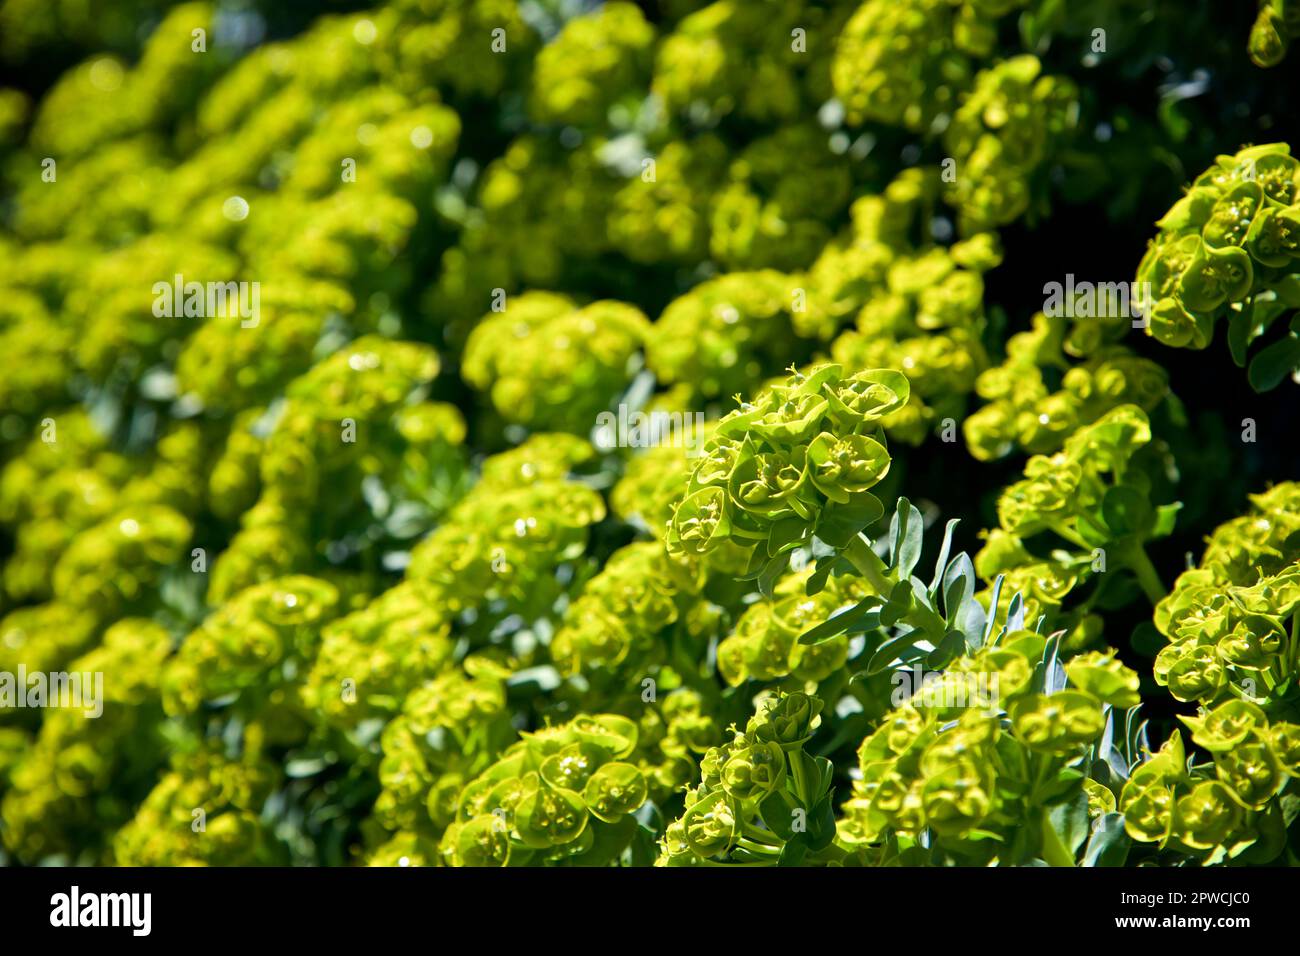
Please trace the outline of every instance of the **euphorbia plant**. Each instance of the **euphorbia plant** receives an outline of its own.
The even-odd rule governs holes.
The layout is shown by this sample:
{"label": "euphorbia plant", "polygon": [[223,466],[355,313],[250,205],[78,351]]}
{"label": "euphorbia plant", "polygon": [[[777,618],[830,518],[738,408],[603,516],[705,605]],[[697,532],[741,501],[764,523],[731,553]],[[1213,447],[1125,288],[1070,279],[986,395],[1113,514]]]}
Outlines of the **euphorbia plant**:
{"label": "euphorbia plant", "polygon": [[824,702],[816,697],[794,692],[764,698],[742,731],[736,731],[728,742],[707,752],[701,760],[701,783],[687,792],[684,815],[667,827],[657,865],[808,865],[844,860],[845,851],[834,845],[836,827],[833,804],[833,764],[828,760],[808,753],[805,746],[820,723]]}
{"label": "euphorbia plant", "polygon": [[769,596],[796,548],[819,554],[818,567],[806,585],[810,595],[820,590],[840,558],[866,580],[873,592],[858,605],[859,612],[887,606],[886,614],[941,642],[948,629],[923,590],[915,591],[907,577],[919,554],[920,525],[897,530],[899,548],[891,568],[861,533],[883,515],[883,505],[870,490],[887,474],[891,461],[880,420],[907,403],[909,388],[906,376],[895,370],[869,370],[846,376],[839,365],[829,364],[794,372],[720,420],[690,476],[685,495],[674,511],[668,537],[669,551],[703,555],[731,541],[748,552],[747,577],[756,578],[761,591]]}
{"label": "euphorbia plant", "polygon": [[1300,305],[1300,165],[1285,142],[1243,148],[1233,156],[1223,155],[1194,181],[1186,195],[1156,224],[1160,229],[1138,268],[1138,281],[1151,284],[1153,302],[1148,332],[1163,343],[1176,347],[1204,348],[1210,343],[1218,318],[1227,317],[1229,352],[1238,366],[1248,367],[1248,380],[1257,391],[1270,390],[1300,367],[1300,329],[1293,313],[1286,333],[1247,358],[1249,347],[1281,319]]}

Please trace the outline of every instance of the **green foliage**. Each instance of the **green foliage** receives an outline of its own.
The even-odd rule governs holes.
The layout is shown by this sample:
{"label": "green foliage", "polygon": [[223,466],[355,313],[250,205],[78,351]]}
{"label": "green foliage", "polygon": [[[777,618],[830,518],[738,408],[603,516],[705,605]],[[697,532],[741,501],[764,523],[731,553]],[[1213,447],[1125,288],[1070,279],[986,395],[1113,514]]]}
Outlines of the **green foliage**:
{"label": "green foliage", "polygon": [[832,763],[805,753],[804,745],[821,722],[822,700],[796,692],[764,698],[743,730],[722,746],[710,749],[700,761],[701,783],[686,792],[684,815],[667,827],[657,866],[749,864],[812,865],[841,859],[844,852],[834,845],[836,826],[833,810]]}
{"label": "green foliage", "polygon": [[[597,302],[580,309],[564,297],[526,292],[511,310],[484,319],[475,329],[465,348],[463,373],[467,381],[490,394],[493,405],[504,419],[537,429],[587,432],[598,413],[608,407],[627,387],[631,362],[648,333],[648,322],[637,309],[619,302]],[[512,342],[514,348],[503,348],[503,342]]]}
{"label": "green foliage", "polygon": [[[1283,142],[1243,149],[1234,156],[1219,156],[1214,165],[1195,180],[1187,194],[1157,223],[1160,229],[1138,268],[1139,282],[1150,283],[1152,300],[1148,332],[1164,344],[1176,347],[1205,348],[1211,343],[1218,318],[1227,318],[1229,347],[1235,363],[1246,368],[1248,348],[1288,311],[1300,305],[1297,273],[1300,250],[1300,165]],[[1300,332],[1293,317],[1286,335],[1257,350],[1249,360],[1248,379],[1255,390],[1267,392],[1300,367]]]}
{"label": "green foliage", "polygon": [[1266,68],[1277,66],[1285,56],[1291,42],[1300,32],[1300,7],[1290,0],[1259,0],[1258,14],[1249,36],[1248,49],[1251,60],[1259,67]]}
{"label": "green foliage", "polygon": [[881,515],[882,504],[868,491],[886,475],[891,461],[879,425],[881,418],[907,403],[908,380],[895,370],[870,370],[846,378],[838,365],[822,365],[805,374],[797,372],[723,418],[707,442],[687,484],[684,498],[674,511],[668,538],[669,552],[703,556],[731,541],[746,553],[753,574],[778,572],[789,551],[818,535],[833,546],[845,547],[852,536]]}
{"label": "green foliage", "polygon": [[631,849],[640,827],[633,814],[644,804],[648,793],[647,777],[638,766],[638,728],[634,721],[615,715],[580,716],[565,724],[531,733],[505,751],[501,758],[467,783],[456,805],[456,818],[442,838],[441,851],[450,865],[603,865]]}

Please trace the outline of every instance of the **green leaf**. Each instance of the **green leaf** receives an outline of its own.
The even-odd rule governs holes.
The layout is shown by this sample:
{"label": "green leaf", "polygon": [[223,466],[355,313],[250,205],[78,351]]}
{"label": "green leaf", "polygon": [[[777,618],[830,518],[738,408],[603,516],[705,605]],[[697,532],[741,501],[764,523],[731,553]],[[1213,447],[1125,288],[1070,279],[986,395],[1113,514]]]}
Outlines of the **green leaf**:
{"label": "green leaf", "polygon": [[955,529],[959,523],[959,519],[950,519],[946,524],[942,545],[936,562],[934,574],[928,592],[932,603],[938,600],[939,590],[949,558],[952,544],[952,537]]}
{"label": "green leaf", "polygon": [[840,560],[839,555],[831,555],[818,558],[815,568],[806,583],[805,590],[806,595],[811,596],[818,594],[824,589],[827,581],[835,566]]}
{"label": "green leaf", "polygon": [[795,838],[796,834],[793,829],[794,811],[800,807],[794,797],[785,790],[777,788],[759,803],[759,815],[768,828],[785,842]]}
{"label": "green leaf", "polygon": [[1089,804],[1086,792],[1081,789],[1071,801],[1054,806],[1049,814],[1054,827],[1073,856],[1088,838],[1090,825]]}
{"label": "green leaf", "polygon": [[923,528],[923,521],[919,510],[904,497],[900,497],[897,502],[896,511],[891,520],[889,557],[891,566],[896,572],[899,579],[905,579],[910,576],[920,558],[922,546]]}
{"label": "green leaf", "polygon": [[[866,671],[868,675],[875,675],[887,669],[895,659],[903,659],[905,654],[909,649],[913,649],[917,643],[925,637],[924,631],[911,630],[905,633],[884,642],[879,646],[868,661]],[[920,656],[918,653],[912,657]]]}
{"label": "green leaf", "polygon": [[963,552],[951,561],[945,573],[943,585],[944,601],[944,611],[947,618],[951,620],[976,590],[976,577],[973,565],[968,555]]}
{"label": "green leaf", "polygon": [[1040,823],[1040,835],[1042,847],[1042,858],[1049,866],[1058,867],[1074,867],[1074,854],[1063,837],[1051,815],[1040,811],[1039,815]]}
{"label": "green leaf", "polygon": [[769,533],[767,544],[767,552],[769,556],[774,556],[794,548],[800,545],[806,532],[807,524],[805,520],[797,516],[781,518],[773,524]]}
{"label": "green leaf", "polygon": [[828,787],[834,775],[834,764],[830,759],[823,757],[812,757],[809,776],[811,792],[819,792],[823,789]]}
{"label": "green leaf", "polygon": [[992,632],[996,619],[1005,575],[998,574],[992,585],[989,603],[989,615],[985,627],[982,640],[982,647],[991,644],[995,637]]}
{"label": "green leaf", "polygon": [[1278,386],[1284,378],[1300,366],[1300,337],[1290,335],[1267,346],[1255,355],[1248,368],[1248,380],[1252,388],[1259,393],[1268,391]]}
{"label": "green leaf", "polygon": [[863,492],[847,504],[830,503],[823,509],[816,527],[816,537],[834,548],[844,548],[857,535],[883,515],[883,504],[873,495]]}
{"label": "green leaf", "polygon": [[811,645],[822,643],[843,633],[856,624],[867,620],[870,612],[883,603],[878,595],[869,595],[857,604],[837,612],[825,621],[806,631],[798,639],[798,644]]}
{"label": "green leaf", "polygon": [[1151,505],[1146,495],[1132,486],[1120,484],[1106,490],[1102,503],[1102,515],[1112,535],[1117,538],[1129,535],[1143,536],[1153,522]]}
{"label": "green leaf", "polygon": [[836,833],[836,824],[833,806],[834,791],[832,788],[812,809],[808,815],[808,844],[811,850],[816,851],[823,849],[834,840]]}
{"label": "green leaf", "polygon": [[781,867],[796,867],[801,865],[809,850],[808,845],[803,838],[804,834],[797,834],[796,838],[786,843],[778,859],[777,865]]}
{"label": "green leaf", "polygon": [[978,587],[978,581],[971,558],[963,551],[951,561],[944,577],[944,617],[949,626],[959,629],[966,635],[968,648],[974,650],[982,646],[987,613],[974,596]]}
{"label": "green leaf", "polygon": [[1254,322],[1252,305],[1247,305],[1238,311],[1232,311],[1229,316],[1227,339],[1231,356],[1235,364],[1242,369],[1246,366],[1247,351]]}
{"label": "green leaf", "polygon": [[1082,865],[1088,867],[1118,867],[1123,865],[1127,857],[1132,841],[1124,829],[1124,816],[1118,813],[1107,813],[1098,818],[1095,823],[1083,857]]}
{"label": "green leaf", "polygon": [[1177,515],[1184,505],[1180,501],[1158,506],[1156,510],[1156,515],[1150,531],[1149,538],[1156,539],[1166,537],[1175,530]]}
{"label": "green leaf", "polygon": [[966,635],[957,629],[949,632],[927,657],[926,662],[927,667],[934,670],[940,670],[947,667],[951,662],[964,654],[967,648]]}
{"label": "green leaf", "polygon": [[1080,795],[1086,800],[1086,793],[1082,790],[1081,783],[1084,776],[1081,771],[1071,768],[1062,768],[1055,778],[1041,785],[1038,792],[1040,799],[1046,804],[1051,804],[1073,793]]}
{"label": "green leaf", "polygon": [[1013,596],[1008,606],[1006,629],[1010,633],[1025,629],[1025,603],[1022,595],[1018,590]]}
{"label": "green leaf", "polygon": [[913,605],[915,596],[909,580],[903,580],[895,583],[885,604],[880,611],[880,623],[887,627],[892,627],[902,620]]}
{"label": "green leaf", "polygon": [[776,583],[788,568],[790,557],[786,554],[778,554],[769,561],[758,576],[758,585],[760,593],[765,597],[771,599],[774,595],[774,591]]}

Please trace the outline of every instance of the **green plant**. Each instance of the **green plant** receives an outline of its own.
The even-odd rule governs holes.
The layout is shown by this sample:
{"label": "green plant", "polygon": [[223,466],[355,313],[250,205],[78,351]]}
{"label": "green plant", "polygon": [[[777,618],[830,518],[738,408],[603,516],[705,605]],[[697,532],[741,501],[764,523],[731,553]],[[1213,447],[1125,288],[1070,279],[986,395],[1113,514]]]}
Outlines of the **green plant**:
{"label": "green plant", "polygon": [[[1243,149],[1234,156],[1219,156],[1214,166],[1197,178],[1188,193],[1157,223],[1161,230],[1139,266],[1138,278],[1152,287],[1148,332],[1163,343],[1176,347],[1206,348],[1213,336],[1217,319],[1227,317],[1229,349],[1237,366],[1246,367],[1249,347],[1289,310],[1300,305],[1295,266],[1300,256],[1300,164],[1291,156],[1288,144],[1276,143]],[[1300,333],[1293,315],[1287,335],[1258,350],[1249,362],[1248,379],[1257,392],[1271,390],[1300,365]]]}

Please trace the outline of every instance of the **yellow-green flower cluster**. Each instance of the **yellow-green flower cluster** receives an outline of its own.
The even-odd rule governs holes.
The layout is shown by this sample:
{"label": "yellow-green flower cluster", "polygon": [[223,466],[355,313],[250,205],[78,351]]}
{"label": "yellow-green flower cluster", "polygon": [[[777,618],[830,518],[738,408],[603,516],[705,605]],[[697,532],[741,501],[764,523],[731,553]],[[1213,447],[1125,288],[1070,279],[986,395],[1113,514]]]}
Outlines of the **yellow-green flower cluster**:
{"label": "yellow-green flower cluster", "polygon": [[821,365],[806,373],[796,372],[721,419],[693,467],[686,494],[674,511],[667,541],[671,553],[705,555],[732,540],[750,553],[752,570],[778,565],[786,553],[815,534],[831,545],[842,546],[881,511],[870,491],[887,473],[891,460],[880,425],[882,419],[908,402],[908,379],[889,368],[846,374],[839,365]]}
{"label": "yellow-green flower cluster", "polygon": [[613,193],[604,226],[611,246],[631,261],[640,264],[669,263],[693,267],[711,251],[712,202],[724,184],[727,171],[727,146],[714,135],[704,134],[688,140],[673,140],[657,147],[628,169],[628,178]]}
{"label": "yellow-green flower cluster", "polygon": [[[1148,333],[1167,346],[1201,349],[1210,344],[1218,318],[1227,317],[1229,345],[1237,364],[1246,365],[1246,348],[1283,312],[1297,305],[1296,277],[1300,267],[1300,166],[1284,142],[1244,148],[1233,156],[1223,155],[1193,182],[1189,190],[1157,224],[1160,231],[1152,241],[1136,272],[1139,283],[1149,283],[1151,302]],[[1300,348],[1292,334],[1258,351],[1250,367],[1251,384],[1261,391],[1274,386],[1300,362]]]}
{"label": "yellow-green flower cluster", "polygon": [[958,210],[958,223],[962,233],[971,234],[1013,222],[1029,209],[1035,193],[1034,178],[1053,150],[1060,150],[1078,121],[1077,89],[1069,79],[1041,75],[1042,65],[1036,56],[1022,55],[992,66],[976,75],[971,92],[965,97],[944,134],[945,145],[956,166],[944,198]]}
{"label": "yellow-green flower cluster", "polygon": [[844,667],[848,656],[848,636],[841,634],[827,641],[811,645],[797,643],[805,631],[827,619],[836,609],[865,597],[866,590],[858,578],[833,578],[824,590],[810,597],[805,591],[809,570],[789,575],[776,585],[774,597],[751,604],[736,622],[734,629],[717,647],[718,671],[723,680],[734,686],[749,680],[771,682],[792,678],[794,682],[819,683]]}
{"label": "yellow-green flower cluster", "polygon": [[[837,238],[825,246],[805,274],[792,276],[792,325],[797,336],[830,342],[830,357],[848,367],[890,367],[903,369],[912,383],[913,400],[885,420],[886,431],[901,440],[917,445],[942,418],[959,418],[976,376],[987,364],[984,348],[983,273],[1001,261],[996,235],[987,232],[944,248],[927,237],[940,195],[940,174],[934,169],[911,168],[900,173],[879,193],[859,197],[850,208],[851,224]],[[855,326],[834,339],[841,325],[856,318]]]}
{"label": "yellow-green flower cluster", "polygon": [[[983,462],[1003,457],[1017,450],[1031,454],[1048,454],[1058,450],[1071,434],[1121,405],[1134,405],[1149,413],[1169,395],[1167,372],[1159,365],[1119,345],[1103,345],[1075,364],[1069,360],[1074,353],[1066,340],[1065,319],[1038,313],[1032,318],[1032,329],[1012,335],[1006,343],[1007,355],[1002,364],[982,371],[975,382],[975,393],[987,402],[962,421],[963,434],[971,454]],[[1053,392],[1047,383],[1060,372],[1060,387]]]}
{"label": "yellow-green flower cluster", "polygon": [[220,69],[229,61],[216,49],[211,56],[194,55],[192,46],[193,30],[200,29],[212,34],[214,11],[208,3],[177,4],[151,33],[137,63],[130,67],[114,54],[96,56],[64,74],[45,96],[33,117],[32,144],[49,151],[44,154],[61,158],[93,153],[95,145],[165,127],[189,110]]}
{"label": "yellow-green flower cluster", "polygon": [[[56,323],[38,290],[17,281],[5,265],[0,265],[0,285],[5,293],[0,309],[0,346],[11,359],[9,372],[0,384],[0,408],[7,415],[28,419],[60,402],[65,386],[65,369],[76,346],[76,337],[72,329],[63,327]],[[17,265],[28,259],[19,250],[0,239],[0,258]],[[8,445],[13,437],[2,436]]]}
{"label": "yellow-green flower cluster", "polygon": [[610,108],[624,100],[638,101],[649,76],[655,32],[638,7],[631,3],[611,2],[592,13],[570,20],[555,39],[539,52],[533,71],[531,112],[542,123],[560,123],[583,127],[599,126],[607,121]]}
{"label": "yellow-green flower cluster", "polygon": [[834,845],[836,823],[831,806],[831,763],[808,752],[806,746],[821,722],[822,699],[801,693],[780,693],[762,698],[742,733],[732,726],[732,738],[722,746],[711,748],[700,762],[700,784],[687,791],[685,813],[666,828],[656,866],[792,863],[810,865],[842,856]]}
{"label": "yellow-green flower cluster", "polygon": [[683,114],[693,122],[708,125],[734,114],[746,120],[769,124],[796,120],[802,110],[810,112],[830,97],[827,60],[847,11],[832,6],[829,10],[808,3],[755,4],[729,0],[716,0],[682,18],[657,49],[652,89],[671,114]]}
{"label": "yellow-green flower cluster", "polygon": [[[65,604],[51,602],[15,609],[0,620],[0,670],[15,674],[20,663],[33,671],[49,672],[58,670],[91,645],[96,636],[96,620],[93,614]],[[4,713],[0,720],[6,721],[19,719],[21,712]]]}
{"label": "yellow-green flower cluster", "polygon": [[[657,539],[662,539],[667,532],[674,506],[688,482],[692,462],[683,449],[665,443],[643,450],[628,461],[623,475],[610,493],[611,510],[624,521],[636,525]],[[706,425],[700,434],[691,430],[690,439],[694,447],[702,448],[711,428]],[[673,391],[684,392],[690,388],[684,384]]]}
{"label": "yellow-green flower cluster", "polygon": [[455,819],[440,841],[443,857],[452,866],[563,865],[603,865],[617,860],[630,845],[640,825],[633,815],[648,798],[646,777],[630,759],[638,747],[637,723],[616,714],[581,715],[562,725],[526,733],[494,763],[464,786],[457,802]]}
{"label": "yellow-green flower cluster", "polygon": [[492,97],[524,84],[540,39],[523,15],[519,4],[511,0],[394,0],[373,17],[375,54],[380,70],[398,78],[408,93],[435,87],[461,98]]}
{"label": "yellow-green flower cluster", "polygon": [[1300,724],[1271,720],[1257,704],[1234,698],[1195,718],[1182,718],[1190,729],[1193,741],[1211,754],[1212,763],[1189,762],[1180,731],[1175,731],[1160,750],[1132,771],[1118,802],[1128,834],[1136,841],[1157,844],[1161,850],[1210,865],[1228,862],[1266,864],[1275,860],[1285,845],[1287,824],[1278,798],[1300,774]]}
{"label": "yellow-green flower cluster", "polygon": [[900,256],[890,265],[881,294],[869,298],[858,314],[854,328],[840,335],[831,345],[831,356],[846,367],[888,367],[902,369],[912,387],[912,401],[883,421],[887,433],[911,444],[918,444],[945,419],[957,420],[966,406],[966,398],[988,361],[980,338],[983,330],[983,281],[979,272],[960,268],[948,251],[938,248],[917,256]]}
{"label": "yellow-green flower cluster", "polygon": [[[384,731],[381,776],[384,786],[374,816],[386,825],[407,827],[373,854],[370,865],[597,865],[631,858],[641,866],[652,860],[651,832],[631,817],[646,803],[669,800],[695,775],[697,760],[718,738],[717,718],[697,691],[679,687],[656,704],[653,694],[628,699],[630,717],[609,713],[579,718],[514,739],[503,684],[510,671],[473,656],[465,661],[470,678],[455,671],[412,696],[408,709]],[[400,849],[408,862],[392,859]]]}
{"label": "yellow-green flower cluster", "polygon": [[838,38],[831,73],[836,95],[842,100],[851,122],[874,121],[922,132],[939,116],[957,109],[959,98],[971,83],[973,57],[987,57],[996,41],[997,19],[1024,4],[1022,0],[869,0],[856,9]]}
{"label": "yellow-green flower cluster", "polygon": [[1292,538],[1300,526],[1300,486],[1288,481],[1252,498],[1252,513],[1224,524],[1213,533],[1200,566],[1180,575],[1171,592],[1156,608],[1155,624],[1170,642],[1158,653],[1154,668],[1155,678],[1177,698],[1211,707],[1233,699],[1265,701],[1285,697],[1300,671],[1295,623],[1297,609],[1300,605],[1300,552]]}
{"label": "yellow-green flower cluster", "polygon": [[200,749],[175,753],[167,770],[144,799],[134,817],[113,836],[111,862],[125,866],[248,866],[284,863],[283,851],[261,816],[263,805],[276,785],[277,769],[250,752],[234,758],[222,752],[217,745],[206,745]]}
{"label": "yellow-green flower cluster", "polygon": [[286,398],[267,436],[257,467],[258,500],[241,518],[242,527],[214,565],[208,599],[216,604],[249,585],[306,569],[314,556],[308,544],[312,527],[326,542],[357,524],[359,511],[369,517],[376,507],[363,501],[364,486],[380,474],[394,478],[392,493],[436,509],[442,506],[440,486],[460,469],[454,450],[465,435],[459,411],[438,403],[415,403],[439,369],[438,357],[428,346],[365,336],[337,352],[288,385]]}
{"label": "yellow-green flower cluster", "polygon": [[556,576],[557,565],[581,558],[586,550],[588,527],[606,516],[602,497],[585,484],[571,481],[551,479],[515,486],[480,485],[447,515],[447,520],[412,550],[407,575],[422,601],[431,603],[449,616],[499,600],[514,610],[540,613],[551,607],[564,588]]}
{"label": "yellow-green flower cluster", "polygon": [[[1012,631],[996,643],[960,661],[934,683],[914,690],[911,702],[895,709],[863,743],[858,751],[860,778],[856,779],[840,830],[844,845],[868,852],[876,862],[908,865],[928,862],[1017,865],[1032,857],[1054,865],[1074,865],[1078,846],[1064,845],[1049,815],[1054,806],[1071,803],[1114,805],[1114,795],[1096,784],[1087,787],[1079,771],[1106,725],[1105,705],[1125,708],[1136,704],[1137,675],[1106,654],[1077,658],[1065,666],[1072,687],[1045,694],[1032,678],[1045,650],[1045,637],[1029,631]],[[975,839],[975,833],[997,835],[992,839]]]}
{"label": "yellow-green flower cluster", "polygon": [[[626,679],[634,683],[676,650],[687,660],[698,659],[706,640],[690,640],[693,622],[684,620],[682,604],[692,603],[702,584],[699,572],[667,555],[658,541],[632,543],[614,553],[568,608],[563,623],[550,642],[550,655],[561,674],[587,674],[592,679]],[[680,631],[685,646],[676,649],[665,632],[670,628]]]}
{"label": "yellow-green flower cluster", "polygon": [[[710,249],[713,259],[730,270],[769,268],[788,271],[804,267],[813,261],[832,236],[826,223],[834,221],[847,203],[851,186],[850,169],[841,159],[825,149],[809,149],[825,137],[825,133],[810,125],[791,125],[748,146],[730,166],[727,183],[714,198]],[[789,166],[790,155],[808,153],[809,161],[796,168]]]}
{"label": "yellow-green flower cluster", "polygon": [[321,631],[319,649],[301,692],[304,705],[341,727],[354,728],[366,720],[391,718],[397,714],[412,691],[440,673],[452,658],[453,643],[450,638],[450,623],[443,609],[422,600],[411,582],[403,582],[374,598],[366,606],[325,624]]}
{"label": "yellow-green flower cluster", "polygon": [[1062,451],[1053,456],[1033,455],[1025,466],[1023,479],[1009,486],[998,499],[999,526],[1006,532],[1026,537],[1044,530],[1055,530],[1068,540],[1079,535],[1080,517],[1086,510],[1099,504],[1107,489],[1103,476],[1109,473],[1122,481],[1129,460],[1137,450],[1148,443],[1151,437],[1148,416],[1135,406],[1121,406],[1091,425],[1079,430],[1067,440]]}
{"label": "yellow-green flower cluster", "polygon": [[[500,0],[385,0],[369,11],[320,16],[276,9],[270,43],[254,39],[265,4],[130,2],[90,23],[76,3],[2,0],[0,67],[76,55],[40,95],[0,89],[0,345],[10,365],[0,390],[0,676],[66,670],[104,675],[103,714],[30,706],[0,708],[0,858],[25,864],[736,865],[1089,862],[1137,841],[1139,862],[1273,860],[1285,836],[1296,757],[1297,490],[1280,485],[1212,537],[1204,558],[1157,607],[1156,682],[1202,709],[1185,723],[1211,761],[1140,757],[1137,677],[1102,639],[1104,615],[1165,593],[1144,546],[1173,527],[1175,492],[1196,504],[1185,425],[1163,369],[1118,344],[1128,317],[1035,318],[1032,331],[1003,339],[1002,241],[1015,250],[1048,211],[1049,188],[1076,200],[1120,179],[1141,182],[1145,155],[1177,165],[1206,148],[1206,135],[1177,129],[1219,100],[1163,90],[1158,125],[1110,102],[1109,64],[1075,43],[1096,21],[1115,29],[1112,61],[1134,54],[1132,0],[1064,6],[1012,0],[542,4]],[[1199,344],[1225,314],[1233,358],[1299,304],[1290,229],[1300,172],[1277,143],[1219,160],[1165,219],[1140,274],[1161,293],[1151,331],[1172,344]],[[968,487],[965,516],[996,498],[999,523],[973,564],[947,524],[932,581],[918,575],[934,509],[875,496],[948,476],[914,449],[963,420],[976,459],[1034,455],[1010,488]],[[681,415],[683,441],[598,440],[614,407]],[[1300,363],[1292,328],[1251,365],[1251,384],[1268,387]],[[1293,31],[1287,2],[1267,0],[1252,51],[1271,61]],[[922,666],[934,675],[899,704],[884,685]],[[1070,50],[1104,82],[1082,84]],[[1177,36],[1163,5],[1151,29]],[[1254,128],[1228,118],[1234,143]]]}
{"label": "yellow-green flower cluster", "polygon": [[506,702],[506,681],[511,671],[489,660],[472,656],[463,661],[463,668],[448,669],[407,695],[400,714],[386,725],[379,742],[383,755],[377,772],[382,791],[373,806],[373,820],[389,831],[422,834],[435,841],[455,818],[460,791],[515,739]]}
{"label": "yellow-green flower cluster", "polygon": [[602,162],[598,141],[588,140],[570,150],[549,137],[527,132],[515,138],[482,172],[476,183],[475,208],[458,212],[466,223],[456,243],[443,253],[433,294],[428,297],[428,308],[463,323],[473,322],[497,301],[497,289],[507,293],[560,288],[567,272],[577,263],[589,261],[609,251],[611,239],[606,225],[618,188],[640,186],[640,179],[626,183]]}
{"label": "yellow-green flower cluster", "polygon": [[506,420],[541,430],[568,431],[585,435],[595,426],[597,415],[612,406],[631,380],[633,361],[650,329],[647,319],[636,307],[613,301],[599,301],[580,308],[566,297],[534,291],[505,302],[501,311],[487,315],[470,336],[465,349],[462,372],[468,382],[489,395],[493,406]]}
{"label": "yellow-green flower cluster", "polygon": [[[72,863],[98,861],[105,837],[135,814],[135,795],[148,788],[165,751],[159,726],[163,716],[159,694],[159,675],[173,642],[164,628],[148,620],[127,618],[108,627],[99,646],[66,665],[67,671],[91,682],[83,689],[96,695],[95,707],[103,711],[92,717],[90,708],[52,710],[47,714],[32,745],[13,761],[0,810],[8,844],[21,859],[41,859],[57,855]],[[43,666],[39,659],[26,657],[33,669]],[[96,673],[101,684],[92,684]]]}
{"label": "yellow-green flower cluster", "polygon": [[649,331],[646,347],[648,365],[662,383],[689,385],[695,402],[727,398],[780,367],[779,351],[790,335],[789,315],[794,299],[795,283],[787,276],[772,269],[755,272],[734,272],[706,281],[670,303]]}
{"label": "yellow-green flower cluster", "polygon": [[221,701],[251,718],[265,716],[287,734],[293,734],[303,717],[299,693],[307,664],[314,658],[322,627],[339,612],[340,596],[338,589],[328,582],[300,575],[282,578],[246,588],[224,603],[182,642],[175,657],[168,664],[162,680],[164,704],[169,713],[192,714],[206,703]]}
{"label": "yellow-green flower cluster", "polygon": [[55,568],[52,586],[55,599],[70,606],[83,609],[105,621],[120,617],[148,594],[165,571],[179,562],[191,537],[191,525],[182,514],[165,506],[121,510],[76,537],[60,558]]}
{"label": "yellow-green flower cluster", "polygon": [[[0,520],[17,526],[15,552],[4,569],[4,591],[17,601],[56,597],[97,614],[113,615],[115,607],[141,598],[162,566],[179,556],[192,531],[186,516],[204,496],[198,491],[206,457],[203,433],[194,423],[175,423],[159,438],[150,457],[129,457],[109,449],[105,434],[81,409],[51,412],[38,424],[36,437],[0,471]],[[120,581],[96,580],[92,570],[97,561],[103,572],[114,561],[122,562]]]}
{"label": "yellow-green flower cluster", "polygon": [[[1036,620],[1040,614],[1054,615],[1078,584],[1122,568],[1131,571],[1152,604],[1164,597],[1164,589],[1143,547],[1148,540],[1167,533],[1175,508],[1159,507],[1151,500],[1151,480],[1138,458],[1151,439],[1150,422],[1138,406],[1121,405],[1074,433],[1054,455],[1033,455],[1025,465],[1023,478],[1007,487],[997,499],[999,527],[990,532],[975,561],[978,574],[990,583],[1001,574],[1008,593],[1021,593],[1028,620]],[[1064,543],[1069,550],[1057,547],[1046,557],[1038,557],[1025,543],[1042,534],[1050,534],[1054,544]],[[1082,622],[1081,626],[1089,633],[1096,623]]]}
{"label": "yellow-green flower cluster", "polygon": [[641,733],[640,746],[643,754],[639,765],[646,778],[651,799],[662,805],[682,792],[694,778],[700,757],[722,737],[717,703],[710,700],[700,691],[685,687],[670,691],[656,709],[646,709],[640,721]]}

